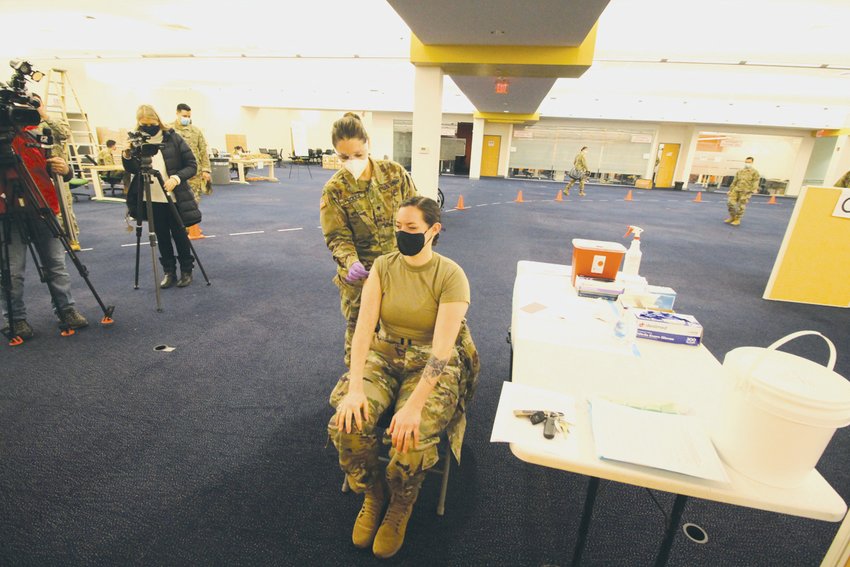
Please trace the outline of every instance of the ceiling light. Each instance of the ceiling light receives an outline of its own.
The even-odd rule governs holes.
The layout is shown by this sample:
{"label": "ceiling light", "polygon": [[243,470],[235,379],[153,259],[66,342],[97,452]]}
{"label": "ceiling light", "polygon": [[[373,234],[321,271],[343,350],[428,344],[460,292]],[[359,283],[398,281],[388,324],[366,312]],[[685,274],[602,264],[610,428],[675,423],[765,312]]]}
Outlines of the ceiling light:
{"label": "ceiling light", "polygon": [[509,113],[509,110],[505,110],[502,112],[506,113]]}
{"label": "ceiling light", "polygon": [[747,61],[746,60],[742,60],[738,62],[738,65],[746,65],[747,63]]}

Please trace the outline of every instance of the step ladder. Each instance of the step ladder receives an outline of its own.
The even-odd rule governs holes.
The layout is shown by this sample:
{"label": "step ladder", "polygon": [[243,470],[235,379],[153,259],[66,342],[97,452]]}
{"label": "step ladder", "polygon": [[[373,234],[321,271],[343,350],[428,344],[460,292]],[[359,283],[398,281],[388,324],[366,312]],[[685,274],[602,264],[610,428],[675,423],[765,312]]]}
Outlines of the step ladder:
{"label": "step ladder", "polygon": [[66,143],[66,160],[75,167],[75,171],[79,177],[91,180],[92,175],[97,174],[81,167],[82,157],[87,154],[96,157],[98,150],[98,146],[95,134],[75,90],[71,84],[66,70],[51,68],[48,72],[44,100],[48,113],[59,114],[70,125],[70,135]]}

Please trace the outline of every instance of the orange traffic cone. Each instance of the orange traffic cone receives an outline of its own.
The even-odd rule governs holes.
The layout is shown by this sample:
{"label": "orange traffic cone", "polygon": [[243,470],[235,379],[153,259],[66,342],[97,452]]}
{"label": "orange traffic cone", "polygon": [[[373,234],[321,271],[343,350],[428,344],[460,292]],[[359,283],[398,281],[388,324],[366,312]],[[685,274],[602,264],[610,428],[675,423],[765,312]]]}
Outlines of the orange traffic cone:
{"label": "orange traffic cone", "polygon": [[518,191],[518,194],[516,200],[514,201],[518,203],[522,203],[524,202],[523,199],[522,190]]}
{"label": "orange traffic cone", "polygon": [[189,227],[188,228],[189,239],[192,240],[207,238],[203,234],[201,229],[200,224],[196,224]]}
{"label": "orange traffic cone", "polygon": [[695,202],[702,202],[701,192],[698,192],[696,198],[692,201]]}
{"label": "orange traffic cone", "polygon": [[560,202],[564,201],[563,200],[563,195],[562,191],[558,191],[556,195],[555,201]]}
{"label": "orange traffic cone", "polygon": [[771,205],[775,205],[777,204],[775,195],[771,195],[771,197],[767,204]]}
{"label": "orange traffic cone", "polygon": [[632,190],[629,190],[624,200],[627,201],[632,201],[633,199],[632,194]]}
{"label": "orange traffic cone", "polygon": [[456,210],[463,210],[468,208],[464,206],[464,200],[462,195],[460,196],[459,197],[458,202],[456,206]]}

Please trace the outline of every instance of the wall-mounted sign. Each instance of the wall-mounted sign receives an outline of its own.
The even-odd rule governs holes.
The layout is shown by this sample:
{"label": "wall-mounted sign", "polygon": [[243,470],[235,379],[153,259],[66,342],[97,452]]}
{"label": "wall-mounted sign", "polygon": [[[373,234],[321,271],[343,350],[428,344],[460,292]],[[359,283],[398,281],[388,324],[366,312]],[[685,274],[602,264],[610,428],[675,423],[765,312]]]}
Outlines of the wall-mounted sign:
{"label": "wall-mounted sign", "polygon": [[651,134],[631,134],[631,143],[652,143],[653,138]]}

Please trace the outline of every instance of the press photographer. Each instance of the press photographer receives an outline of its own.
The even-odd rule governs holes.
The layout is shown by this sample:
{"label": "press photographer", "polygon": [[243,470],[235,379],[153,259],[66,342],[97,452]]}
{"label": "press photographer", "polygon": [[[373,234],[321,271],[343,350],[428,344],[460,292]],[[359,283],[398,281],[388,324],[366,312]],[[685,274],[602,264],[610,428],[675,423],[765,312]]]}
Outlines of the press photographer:
{"label": "press photographer", "polygon": [[[37,108],[39,101],[27,95],[25,85],[26,77],[33,77],[36,73],[28,63],[11,62],[16,72],[8,86],[0,84],[0,217],[2,221],[2,235],[4,262],[9,261],[0,285],[5,328],[1,331],[9,337],[32,338],[33,330],[26,319],[27,315],[24,300],[24,283],[28,249],[27,240],[32,244],[40,259],[44,278],[52,298],[55,312],[63,327],[73,329],[87,326],[88,322],[74,307],[69,274],[65,262],[65,250],[60,239],[41,218],[60,213],[58,194],[50,175],[55,174],[69,180],[73,175],[68,165],[62,157],[45,158],[36,130],[41,118]],[[20,188],[28,183],[26,172],[31,179],[38,205],[18,194]],[[18,170],[18,162],[25,168],[25,173]]]}
{"label": "press photographer", "polygon": [[[143,160],[151,159],[150,167],[162,175],[153,175],[150,186],[150,200],[154,229],[160,254],[160,261],[165,274],[159,285],[163,290],[176,284],[179,288],[191,284],[194,261],[186,228],[201,222],[201,214],[187,181],[196,175],[197,163],[189,146],[172,128],[163,123],[155,109],[149,105],[141,105],[136,114],[138,133],[131,133],[130,146],[122,155],[125,170],[134,174],[125,198],[130,216],[137,220],[148,220],[140,171]],[[181,222],[172,213],[165,192],[172,193]],[[179,260],[181,275],[177,281],[176,268]],[[177,249],[177,257],[175,257],[172,239]],[[159,151],[153,152],[154,146],[158,146]]]}

